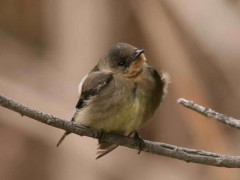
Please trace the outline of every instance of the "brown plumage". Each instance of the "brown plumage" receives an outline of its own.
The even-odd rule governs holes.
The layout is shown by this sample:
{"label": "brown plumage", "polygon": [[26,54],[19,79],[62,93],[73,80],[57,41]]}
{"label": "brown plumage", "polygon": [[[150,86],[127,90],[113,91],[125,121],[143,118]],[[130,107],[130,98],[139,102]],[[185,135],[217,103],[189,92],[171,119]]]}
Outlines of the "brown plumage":
{"label": "brown plumage", "polygon": [[[116,133],[128,136],[141,129],[144,125],[154,113],[166,92],[167,84],[167,76],[163,74],[159,75],[157,71],[155,70],[146,63],[146,58],[143,53],[144,51],[125,43],[118,43],[111,48],[99,61],[97,65],[84,79],[80,84],[80,97],[76,107],[76,112],[73,118],[75,122],[83,124],[102,130]],[[100,142],[98,154],[100,155],[96,158],[102,157],[117,147],[118,146],[108,143],[102,143]],[[57,145],[59,145],[68,133],[65,133]]]}

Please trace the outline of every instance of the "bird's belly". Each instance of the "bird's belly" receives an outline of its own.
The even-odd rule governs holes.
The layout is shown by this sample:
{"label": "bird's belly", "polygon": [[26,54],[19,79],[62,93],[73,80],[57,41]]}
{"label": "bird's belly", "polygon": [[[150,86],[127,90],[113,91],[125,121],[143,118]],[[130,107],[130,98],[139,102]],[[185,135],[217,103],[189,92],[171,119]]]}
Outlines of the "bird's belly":
{"label": "bird's belly", "polygon": [[116,112],[108,116],[111,117],[107,120],[102,120],[102,123],[99,123],[99,126],[95,128],[98,128],[103,129],[107,131],[115,131],[124,132],[127,134],[131,133],[131,132],[139,130],[144,124],[146,120],[144,116],[146,109],[145,102],[142,101],[144,100],[138,99],[132,99],[134,100],[130,100],[126,103],[120,107],[112,107],[117,109],[114,110],[110,112]]}
{"label": "bird's belly", "polygon": [[[106,131],[120,132],[122,134],[128,134],[134,131],[138,131],[147,121],[151,117],[158,105],[154,102],[151,84],[147,86],[143,85],[139,83],[136,90],[134,92],[134,86],[128,85],[129,89],[121,89],[121,91],[117,91],[113,94],[114,98],[105,99],[97,100],[99,101],[90,100],[89,104],[93,104],[81,110],[77,114],[75,118],[76,122],[80,123],[85,124],[98,129],[102,129]],[[131,94],[127,97],[126,94]]]}

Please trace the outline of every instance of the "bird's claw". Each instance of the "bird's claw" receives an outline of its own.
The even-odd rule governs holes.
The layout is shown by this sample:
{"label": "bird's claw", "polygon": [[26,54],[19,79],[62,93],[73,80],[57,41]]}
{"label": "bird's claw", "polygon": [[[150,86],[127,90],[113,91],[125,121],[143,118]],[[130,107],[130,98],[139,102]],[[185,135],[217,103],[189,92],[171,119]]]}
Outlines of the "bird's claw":
{"label": "bird's claw", "polygon": [[137,142],[139,150],[138,153],[139,155],[143,149],[145,145],[144,140],[139,136],[138,132],[135,132],[133,139],[134,138]]}
{"label": "bird's claw", "polygon": [[100,145],[103,140],[106,134],[104,131],[100,130],[99,130],[97,134],[98,143],[99,143]]}

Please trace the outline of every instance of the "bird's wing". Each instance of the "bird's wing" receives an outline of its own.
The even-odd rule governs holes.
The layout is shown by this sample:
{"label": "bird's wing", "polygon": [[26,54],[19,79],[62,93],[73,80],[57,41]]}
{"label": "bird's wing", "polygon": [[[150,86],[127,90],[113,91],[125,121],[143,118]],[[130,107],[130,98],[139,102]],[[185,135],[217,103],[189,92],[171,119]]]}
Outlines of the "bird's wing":
{"label": "bird's wing", "polygon": [[81,96],[82,88],[83,83],[86,79],[88,76],[88,74],[84,76],[81,80],[78,86],[78,95]]}
{"label": "bird's wing", "polygon": [[80,109],[86,106],[86,101],[95,96],[99,94],[104,87],[111,81],[113,77],[111,73],[107,73],[99,71],[96,71],[91,73],[86,77],[84,77],[84,81],[79,83],[81,84],[82,82],[81,93],[80,97],[76,106],[77,109]]}
{"label": "bird's wing", "polygon": [[[85,77],[83,82],[80,82],[81,88],[81,94],[78,102],[76,106],[77,109],[80,109],[86,106],[86,101],[93,97],[98,95],[104,87],[106,87],[110,82],[113,78],[112,74],[100,72],[100,71],[90,73],[87,77]],[[119,146],[114,144],[108,143],[100,143],[99,146],[98,156],[97,159],[107,154]]]}
{"label": "bird's wing", "polygon": [[[90,74],[85,76],[82,80],[79,85],[81,87],[79,88],[81,95],[80,93],[80,97],[76,106],[77,109],[80,109],[86,106],[86,101],[90,98],[99,94],[102,89],[112,80],[112,74],[108,73],[101,72],[99,71],[94,71],[96,72],[91,72]],[[67,135],[70,134],[70,133],[66,131],[62,137],[60,139],[57,144],[57,148],[58,147]],[[76,115],[74,115],[71,121],[75,121],[74,116]]]}

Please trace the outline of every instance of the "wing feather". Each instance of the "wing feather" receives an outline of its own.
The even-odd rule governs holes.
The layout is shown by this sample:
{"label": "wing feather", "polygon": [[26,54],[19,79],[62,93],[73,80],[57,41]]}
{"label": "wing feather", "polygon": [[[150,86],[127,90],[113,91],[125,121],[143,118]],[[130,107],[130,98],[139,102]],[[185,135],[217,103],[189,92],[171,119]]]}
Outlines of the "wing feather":
{"label": "wing feather", "polygon": [[[80,97],[76,105],[76,109],[80,109],[86,106],[86,101],[90,98],[99,94],[102,89],[112,80],[112,74],[108,73],[104,73],[99,71],[94,71],[96,72],[91,72],[90,74],[85,76],[82,80],[79,85],[80,95]],[[62,137],[60,139],[57,144],[57,148],[58,147],[67,135],[70,134],[70,133],[66,131]],[[74,115],[71,121],[74,121]]]}
{"label": "wing feather", "polygon": [[76,106],[77,109],[80,109],[86,106],[86,101],[90,99],[92,97],[98,95],[103,88],[112,80],[112,74],[108,73],[105,73],[98,71],[92,73],[87,76],[82,84],[81,94],[78,102]]}

